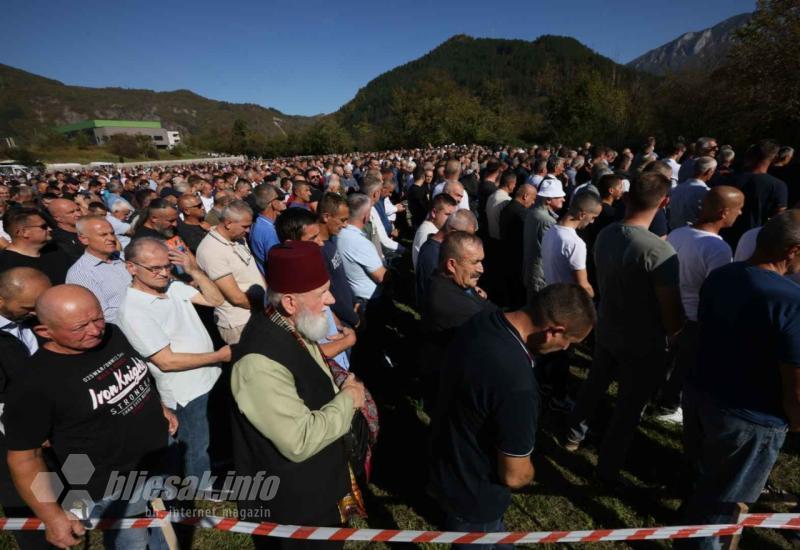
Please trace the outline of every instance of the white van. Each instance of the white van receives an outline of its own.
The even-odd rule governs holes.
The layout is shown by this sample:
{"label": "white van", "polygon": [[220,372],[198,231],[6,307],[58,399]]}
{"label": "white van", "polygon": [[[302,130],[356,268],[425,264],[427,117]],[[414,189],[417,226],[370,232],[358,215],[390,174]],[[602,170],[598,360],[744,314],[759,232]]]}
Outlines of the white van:
{"label": "white van", "polygon": [[2,163],[0,166],[0,175],[8,177],[27,177],[30,173],[29,169],[25,166],[17,164],[7,163]]}

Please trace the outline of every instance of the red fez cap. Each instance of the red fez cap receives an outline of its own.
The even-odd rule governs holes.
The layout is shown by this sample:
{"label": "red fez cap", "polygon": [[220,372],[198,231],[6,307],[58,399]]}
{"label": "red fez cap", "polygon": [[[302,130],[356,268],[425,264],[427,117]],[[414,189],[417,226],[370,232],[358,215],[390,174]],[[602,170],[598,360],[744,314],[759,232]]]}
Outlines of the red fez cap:
{"label": "red fez cap", "polygon": [[329,281],[329,276],[320,247],[317,243],[313,242],[291,240],[271,248],[268,254],[266,279],[269,287],[273,290],[280,293],[303,293],[319,288]]}

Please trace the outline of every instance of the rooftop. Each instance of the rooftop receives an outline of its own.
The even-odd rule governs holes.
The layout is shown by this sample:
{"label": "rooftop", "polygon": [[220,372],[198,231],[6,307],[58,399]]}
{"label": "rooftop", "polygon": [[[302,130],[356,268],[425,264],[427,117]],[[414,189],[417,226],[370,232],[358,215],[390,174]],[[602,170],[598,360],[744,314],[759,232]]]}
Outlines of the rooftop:
{"label": "rooftop", "polygon": [[90,120],[86,120],[62,126],[55,128],[58,133],[67,133],[82,130],[105,127],[126,128],[138,128],[157,129],[161,128],[161,122],[156,120],[150,121],[114,120],[105,120],[94,119]]}

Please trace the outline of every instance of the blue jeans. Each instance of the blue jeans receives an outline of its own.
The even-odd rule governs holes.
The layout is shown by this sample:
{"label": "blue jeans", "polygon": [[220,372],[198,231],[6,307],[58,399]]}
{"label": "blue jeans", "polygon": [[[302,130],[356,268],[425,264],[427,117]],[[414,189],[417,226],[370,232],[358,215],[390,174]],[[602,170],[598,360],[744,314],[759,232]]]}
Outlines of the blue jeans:
{"label": "blue jeans", "polygon": [[[481,523],[471,523],[449,512],[446,512],[444,525],[444,529],[448,531],[463,532],[502,532],[506,530],[503,521],[502,517],[492,521]],[[471,550],[478,549],[512,549],[514,546],[510,544],[453,544],[451,548],[456,549]]]}
{"label": "blue jeans", "polygon": [[[787,431],[787,427],[767,427],[747,421],[716,405],[707,395],[688,385],[683,394],[684,451],[693,473],[693,493],[685,503],[686,524],[721,524],[733,522],[735,505],[740,502],[750,504],[757,500],[766,483],[783,444]],[[714,549],[721,548],[721,540],[715,537],[677,540],[674,548],[691,548]]]}
{"label": "blue jeans", "polygon": [[[181,445],[183,457],[183,472],[185,476],[196,476],[198,480],[202,479],[204,474],[211,476],[211,467],[208,449],[210,441],[208,413],[208,406],[209,394],[207,393],[193,399],[184,406],[178,404],[175,411],[179,424],[177,438]],[[210,487],[200,487],[200,489],[210,489]]]}
{"label": "blue jeans", "polygon": [[[103,539],[105,550],[169,550],[161,528],[155,528],[118,529],[108,529],[103,531]],[[92,503],[91,518],[107,518],[114,519],[144,517],[147,511],[147,502],[138,495],[129,500],[119,500],[114,495]]]}

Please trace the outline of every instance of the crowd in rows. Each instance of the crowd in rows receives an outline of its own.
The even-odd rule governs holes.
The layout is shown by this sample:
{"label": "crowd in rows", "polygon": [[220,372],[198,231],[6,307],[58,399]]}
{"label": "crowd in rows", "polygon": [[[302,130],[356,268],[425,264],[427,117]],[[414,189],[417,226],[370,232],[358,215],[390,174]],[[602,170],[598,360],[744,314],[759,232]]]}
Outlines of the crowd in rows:
{"label": "crowd in rows", "polygon": [[[502,531],[511,490],[531,483],[539,414],[545,407],[565,416],[561,445],[577,451],[591,429],[597,407],[613,379],[618,382],[615,407],[599,448],[596,480],[610,491],[625,491],[625,461],[642,414],[649,404],[659,420],[681,424],[692,483],[683,505],[687,524],[727,523],[737,502],[754,503],[763,489],[788,430],[800,430],[800,288],[793,277],[800,269],[800,209],[800,169],[790,148],[765,139],[738,154],[710,137],[659,148],[652,137],[633,152],[588,143],[577,149],[546,145],[526,149],[465,146],[248,162],[47,174],[20,181],[0,177],[0,349],[3,445],[9,461],[0,468],[0,501],[7,516],[39,516],[47,531],[16,534],[21,548],[75,545],[85,530],[79,519],[36,489],[37,475],[56,470],[74,455],[89,455],[95,471],[85,488],[93,516],[144,515],[147,501],[106,492],[110,473],[146,470],[205,479],[218,467],[210,439],[217,423],[229,436],[221,451],[238,475],[277,475],[281,486],[271,500],[238,499],[238,507],[279,523],[336,526],[365,511],[361,493],[373,467],[372,450],[379,440],[378,406],[363,383],[393,366],[383,344],[396,278],[411,258],[417,312],[421,315],[418,370],[425,387],[424,406],[431,416],[428,492],[442,510],[442,528],[459,531]],[[107,546],[128,549],[165,545],[158,530],[105,531]],[[573,343],[593,347],[590,373],[576,394],[570,384]],[[310,542],[254,537],[258,547],[299,546]],[[199,481],[202,495],[225,498],[210,482]],[[718,539],[689,539],[685,545],[716,547]]]}

